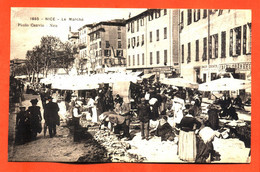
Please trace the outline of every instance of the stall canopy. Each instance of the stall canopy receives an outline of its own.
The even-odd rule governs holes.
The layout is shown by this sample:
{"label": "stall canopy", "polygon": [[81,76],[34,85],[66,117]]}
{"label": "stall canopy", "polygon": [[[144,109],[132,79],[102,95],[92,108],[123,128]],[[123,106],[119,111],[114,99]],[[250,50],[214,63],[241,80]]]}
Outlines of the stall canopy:
{"label": "stall canopy", "polygon": [[182,78],[163,78],[165,79],[161,80],[161,83],[168,85],[170,85],[179,87],[183,87],[196,89],[198,88],[198,84]]}
{"label": "stall canopy", "polygon": [[219,79],[218,79],[204,83],[199,85],[199,90],[202,91],[229,91],[229,90],[233,91],[238,90],[251,88],[251,82],[249,81],[239,79],[229,78],[221,78]]}
{"label": "stall canopy", "polygon": [[107,73],[101,73],[103,74],[85,75],[60,75],[50,76],[41,80],[40,82],[46,84],[52,84],[52,88],[56,89],[67,90],[84,90],[95,89],[99,87],[98,84],[102,84],[104,83],[109,84],[113,84],[117,82],[124,81],[136,83],[140,78],[137,73],[128,73],[130,74],[124,73],[111,73],[105,74]]}
{"label": "stall canopy", "polygon": [[141,77],[144,79],[149,79],[155,76],[155,74],[145,74]]}
{"label": "stall canopy", "polygon": [[15,78],[19,79],[23,79],[27,78],[27,75],[21,75],[19,76],[15,76]]}

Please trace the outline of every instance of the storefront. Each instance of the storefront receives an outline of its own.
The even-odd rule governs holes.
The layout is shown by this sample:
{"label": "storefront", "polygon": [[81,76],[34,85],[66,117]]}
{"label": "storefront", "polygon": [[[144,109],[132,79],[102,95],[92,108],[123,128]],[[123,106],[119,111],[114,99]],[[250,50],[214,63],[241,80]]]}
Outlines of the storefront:
{"label": "storefront", "polygon": [[195,72],[200,71],[201,75],[200,76],[203,82],[208,81],[207,77],[209,80],[213,80],[215,79],[221,74],[228,72],[232,73],[232,74],[234,78],[247,80],[250,76],[251,78],[251,62],[242,62],[240,63],[229,63],[221,64],[205,65],[201,66],[201,68],[196,67],[195,69],[194,67]]}

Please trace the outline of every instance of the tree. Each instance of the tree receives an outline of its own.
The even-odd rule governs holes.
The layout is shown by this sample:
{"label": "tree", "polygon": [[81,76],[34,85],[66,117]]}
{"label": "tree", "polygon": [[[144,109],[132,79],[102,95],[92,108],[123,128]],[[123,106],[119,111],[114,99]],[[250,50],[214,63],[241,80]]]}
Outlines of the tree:
{"label": "tree", "polygon": [[36,82],[38,82],[38,78],[40,72],[41,73],[46,77],[47,77],[48,71],[51,69],[63,68],[68,74],[74,62],[74,55],[77,54],[74,47],[68,42],[64,43],[58,38],[53,36],[43,36],[41,39],[40,45],[35,46],[32,50],[28,50],[26,54],[26,60],[27,58],[26,67],[27,73],[29,76],[32,75],[32,82],[34,82],[35,74],[36,76]]}
{"label": "tree", "polygon": [[74,59],[74,56],[75,52],[73,50],[73,46],[68,42],[67,42],[63,44],[62,45],[60,52],[60,55],[58,59],[61,62],[62,66],[62,67],[66,72],[68,74],[73,65],[75,57]]}
{"label": "tree", "polygon": [[42,50],[40,46],[35,46],[32,51],[27,51],[26,58],[28,63],[27,64],[27,68],[31,69],[32,78],[32,82],[34,82],[35,75],[36,73],[36,82],[38,82],[38,78],[40,71],[42,67],[41,61],[43,57],[43,55]]}
{"label": "tree", "polygon": [[41,43],[40,45],[43,51],[43,58],[41,59],[42,67],[42,71],[44,76],[47,76],[48,72],[50,68],[57,68],[56,58],[57,54],[57,53],[62,45],[62,43],[60,39],[56,37],[52,36],[43,36],[41,39]]}

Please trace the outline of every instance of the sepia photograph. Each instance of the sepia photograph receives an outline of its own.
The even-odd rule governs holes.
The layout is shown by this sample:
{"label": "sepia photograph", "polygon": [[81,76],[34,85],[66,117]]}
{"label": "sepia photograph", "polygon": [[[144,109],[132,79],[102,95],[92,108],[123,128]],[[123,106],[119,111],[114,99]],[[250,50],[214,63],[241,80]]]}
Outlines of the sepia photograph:
{"label": "sepia photograph", "polygon": [[107,163],[123,163],[200,164],[251,164],[251,35],[252,9],[212,9],[150,8],[58,8],[36,7],[10,7],[10,65],[9,90],[8,158],[8,162],[56,162],[80,164]]}

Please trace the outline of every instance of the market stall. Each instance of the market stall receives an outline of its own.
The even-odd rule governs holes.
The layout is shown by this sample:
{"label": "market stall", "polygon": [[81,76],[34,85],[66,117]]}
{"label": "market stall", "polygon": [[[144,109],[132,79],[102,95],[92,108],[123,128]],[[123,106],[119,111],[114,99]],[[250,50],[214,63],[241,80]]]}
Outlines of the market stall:
{"label": "market stall", "polygon": [[198,88],[198,84],[188,80],[181,78],[165,78],[161,80],[161,83],[168,85],[177,86],[175,87],[180,87],[191,88],[196,89]]}

